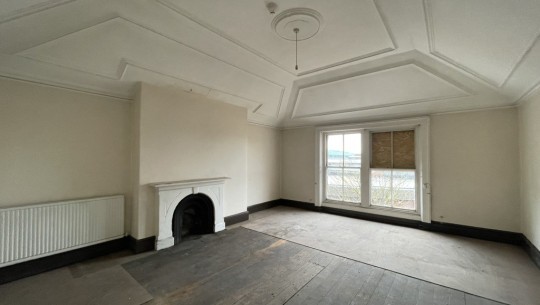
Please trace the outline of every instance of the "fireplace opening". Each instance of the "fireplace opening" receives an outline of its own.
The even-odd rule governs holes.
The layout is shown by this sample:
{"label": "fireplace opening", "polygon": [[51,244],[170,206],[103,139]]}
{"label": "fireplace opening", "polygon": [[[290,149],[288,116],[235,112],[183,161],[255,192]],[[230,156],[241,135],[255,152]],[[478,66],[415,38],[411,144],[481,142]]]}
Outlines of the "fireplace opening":
{"label": "fireplace opening", "polygon": [[203,194],[193,194],[182,199],[176,208],[173,215],[172,230],[173,231],[174,243],[177,244],[184,238],[191,235],[196,235],[212,233],[214,228],[214,208],[212,200],[207,196]]}

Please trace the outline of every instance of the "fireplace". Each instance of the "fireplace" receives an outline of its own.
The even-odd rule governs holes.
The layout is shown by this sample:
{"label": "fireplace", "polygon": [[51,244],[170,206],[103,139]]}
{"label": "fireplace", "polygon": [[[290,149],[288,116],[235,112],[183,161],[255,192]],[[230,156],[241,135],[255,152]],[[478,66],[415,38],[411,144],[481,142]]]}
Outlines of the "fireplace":
{"label": "fireplace", "polygon": [[201,193],[189,195],[180,202],[174,211],[172,225],[172,229],[174,240],[174,244],[178,244],[181,240],[187,236],[212,233],[214,228],[214,209],[212,201],[208,196]]}
{"label": "fireplace", "polygon": [[158,250],[170,247],[182,240],[182,238],[190,234],[200,234],[216,232],[226,229],[223,216],[224,199],[223,193],[225,181],[230,178],[222,177],[218,178],[187,180],[152,184],[156,191],[155,192],[157,208],[156,218],[157,228],[156,250]]}

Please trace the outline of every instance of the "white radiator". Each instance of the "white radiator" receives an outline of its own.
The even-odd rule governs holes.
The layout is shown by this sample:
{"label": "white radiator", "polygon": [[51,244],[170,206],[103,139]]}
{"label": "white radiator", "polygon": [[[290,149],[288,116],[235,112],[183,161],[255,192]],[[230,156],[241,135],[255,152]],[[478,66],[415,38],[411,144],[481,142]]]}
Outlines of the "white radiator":
{"label": "white radiator", "polygon": [[0,268],[9,265],[94,244],[123,237],[124,233],[124,196],[113,196],[40,204],[0,209]]}

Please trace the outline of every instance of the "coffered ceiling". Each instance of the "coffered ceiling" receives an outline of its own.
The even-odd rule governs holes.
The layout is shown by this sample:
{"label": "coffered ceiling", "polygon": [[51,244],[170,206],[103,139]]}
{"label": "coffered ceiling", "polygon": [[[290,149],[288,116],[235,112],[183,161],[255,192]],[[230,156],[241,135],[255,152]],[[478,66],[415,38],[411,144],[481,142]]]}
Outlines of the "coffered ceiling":
{"label": "coffered ceiling", "polygon": [[322,16],[321,27],[314,39],[310,39],[300,43],[301,60],[298,71],[294,71],[295,54],[293,41],[285,41],[272,30],[271,23],[275,15],[269,14],[262,1],[243,0],[226,1],[158,0],[180,14],[193,20],[202,26],[230,40],[260,56],[269,62],[292,74],[302,75],[330,67],[394,50],[395,46],[376,6],[372,0],[342,0],[337,3],[343,9],[336,9],[336,2],[322,0],[312,1],[283,1],[279,2],[278,12],[292,8],[306,6],[319,12]]}
{"label": "coffered ceiling", "polygon": [[[337,0],[303,0],[273,1],[278,5],[274,15],[270,13],[264,0],[48,0],[5,0],[0,3],[0,76],[24,80],[125,99],[133,98],[137,81],[176,87],[247,108],[249,121],[272,126],[293,126],[355,121],[507,106],[514,105],[537,89],[540,83],[540,2],[536,0]],[[298,43],[298,70],[295,70],[295,42],[280,38],[270,25],[277,14],[291,8],[310,8],[321,14],[319,30],[316,35]]]}

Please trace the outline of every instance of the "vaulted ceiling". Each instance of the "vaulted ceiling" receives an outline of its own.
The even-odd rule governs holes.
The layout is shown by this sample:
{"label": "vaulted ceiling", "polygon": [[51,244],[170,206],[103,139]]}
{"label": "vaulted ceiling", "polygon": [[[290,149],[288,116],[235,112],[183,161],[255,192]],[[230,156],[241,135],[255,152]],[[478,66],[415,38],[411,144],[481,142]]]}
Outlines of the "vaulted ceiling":
{"label": "vaulted ceiling", "polygon": [[[0,2],[0,76],[25,80],[126,99],[133,99],[138,81],[174,86],[229,103],[246,107],[251,122],[274,126],[292,126],[353,121],[510,106],[524,99],[540,86],[540,0],[335,0],[276,0],[276,14],[270,14],[264,0],[5,0]],[[298,43],[298,70],[295,70],[295,42],[280,38],[270,25],[277,14],[291,8],[309,8],[321,13],[320,27],[316,36]]]}

